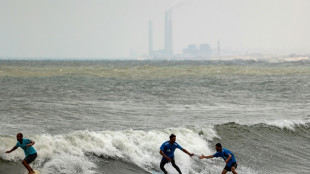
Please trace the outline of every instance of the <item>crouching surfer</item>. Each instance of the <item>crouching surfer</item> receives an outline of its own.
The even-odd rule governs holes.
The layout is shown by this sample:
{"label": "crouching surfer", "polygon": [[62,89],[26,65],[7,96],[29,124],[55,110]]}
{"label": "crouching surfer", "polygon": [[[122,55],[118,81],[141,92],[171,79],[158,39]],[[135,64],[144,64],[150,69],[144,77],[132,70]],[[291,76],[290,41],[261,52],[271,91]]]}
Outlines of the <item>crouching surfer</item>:
{"label": "crouching surfer", "polygon": [[28,139],[24,139],[22,133],[18,133],[17,136],[17,143],[10,151],[6,151],[6,153],[11,153],[11,152],[16,150],[19,146],[20,147],[24,150],[25,156],[26,156],[22,162],[22,163],[25,167],[28,170],[29,174],[35,174],[34,170],[31,168],[29,164],[34,161],[37,157],[37,153],[33,146],[36,143],[33,141]]}

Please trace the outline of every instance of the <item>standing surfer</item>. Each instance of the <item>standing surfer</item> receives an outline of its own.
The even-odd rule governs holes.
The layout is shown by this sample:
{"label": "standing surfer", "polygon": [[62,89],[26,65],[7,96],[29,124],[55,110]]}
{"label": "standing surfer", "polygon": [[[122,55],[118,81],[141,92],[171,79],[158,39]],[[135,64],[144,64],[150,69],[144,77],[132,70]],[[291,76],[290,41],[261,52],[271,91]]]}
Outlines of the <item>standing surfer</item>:
{"label": "standing surfer", "polygon": [[175,149],[177,148],[181,150],[185,153],[189,155],[190,157],[194,155],[193,153],[189,153],[187,150],[182,148],[179,144],[175,142],[176,140],[176,136],[173,134],[170,135],[170,140],[162,144],[160,148],[160,154],[163,156],[161,161],[160,166],[161,170],[166,174],[169,173],[165,170],[164,165],[166,164],[170,162],[171,162],[172,166],[180,173],[178,174],[182,174],[181,170],[179,168],[175,163],[174,154]]}

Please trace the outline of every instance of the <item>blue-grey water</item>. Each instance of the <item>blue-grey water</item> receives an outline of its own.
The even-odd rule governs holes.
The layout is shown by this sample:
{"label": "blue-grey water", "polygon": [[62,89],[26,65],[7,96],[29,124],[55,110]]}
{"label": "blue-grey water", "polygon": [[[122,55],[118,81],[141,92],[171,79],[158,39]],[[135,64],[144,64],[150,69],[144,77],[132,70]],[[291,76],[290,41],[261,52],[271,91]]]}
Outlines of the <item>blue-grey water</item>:
{"label": "blue-grey water", "polygon": [[[44,174],[55,173],[81,174],[100,173],[123,173],[129,174],[159,171],[160,154],[158,149],[171,133],[177,134],[177,142],[189,151],[198,155],[214,153],[214,144],[220,142],[234,153],[239,163],[238,173],[278,174],[301,173],[308,173],[310,169],[309,161],[310,147],[309,123],[310,117],[310,62],[287,62],[277,63],[242,61],[26,61],[0,60],[0,173],[25,173],[20,162],[24,157],[21,149],[9,154],[4,153],[16,144],[15,133],[22,132],[27,137],[36,141],[35,147],[39,155],[33,166]],[[206,174],[221,173],[225,163],[221,159],[201,160],[191,158],[177,150],[176,160],[184,174]],[[171,165],[167,165],[168,171],[176,174]]]}

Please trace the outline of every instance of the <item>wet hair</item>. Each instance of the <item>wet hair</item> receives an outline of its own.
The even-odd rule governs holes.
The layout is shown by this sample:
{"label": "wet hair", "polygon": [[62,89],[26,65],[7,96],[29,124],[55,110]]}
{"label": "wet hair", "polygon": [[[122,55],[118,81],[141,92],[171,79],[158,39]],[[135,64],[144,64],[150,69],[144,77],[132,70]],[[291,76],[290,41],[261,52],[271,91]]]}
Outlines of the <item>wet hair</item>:
{"label": "wet hair", "polygon": [[23,134],[21,133],[16,134],[19,135],[23,138]]}
{"label": "wet hair", "polygon": [[170,137],[171,140],[173,138],[177,136],[173,134],[171,134]]}
{"label": "wet hair", "polygon": [[217,142],[216,147],[222,148],[222,146],[219,142],[218,144]]}

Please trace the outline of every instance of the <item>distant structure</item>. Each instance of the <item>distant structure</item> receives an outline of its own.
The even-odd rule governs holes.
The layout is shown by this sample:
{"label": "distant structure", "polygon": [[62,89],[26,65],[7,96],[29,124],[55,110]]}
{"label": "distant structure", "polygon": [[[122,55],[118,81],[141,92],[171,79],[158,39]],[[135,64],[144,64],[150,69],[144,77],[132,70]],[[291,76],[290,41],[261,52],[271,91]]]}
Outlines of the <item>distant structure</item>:
{"label": "distant structure", "polygon": [[188,47],[183,49],[183,54],[188,56],[192,55],[190,56],[193,56],[197,54],[199,50],[197,46],[195,44],[191,44],[189,45],[188,46]]}
{"label": "distant structure", "polygon": [[173,46],[172,29],[172,13],[171,8],[170,10],[166,11],[165,16],[165,39],[164,48],[166,56],[173,56]]}
{"label": "distant structure", "polygon": [[149,30],[149,56],[153,56],[153,32],[152,25],[152,21],[149,21],[149,28],[148,26]]}
{"label": "distant structure", "polygon": [[[212,50],[209,44],[200,44],[198,48],[196,44],[193,44],[187,46],[189,47],[183,49],[183,54],[180,54],[174,55],[173,48],[173,40],[172,19],[172,10],[170,9],[165,12],[165,23],[164,44],[164,48],[162,49],[154,50],[153,47],[153,28],[152,21],[148,21],[148,34],[149,44],[148,57],[150,58],[163,59],[161,58],[168,59],[184,59],[188,58],[192,59],[199,58],[205,59],[206,58],[210,58],[212,53]],[[219,40],[218,42],[218,54],[220,54],[220,50],[219,46]]]}
{"label": "distant structure", "polygon": [[189,45],[188,46],[188,47],[183,49],[183,55],[187,57],[200,57],[207,58],[211,57],[212,52],[211,48],[209,44],[200,44],[198,48],[196,44],[191,44]]}
{"label": "distant structure", "polygon": [[218,48],[217,53],[218,51],[218,57],[222,56],[221,55],[220,45],[220,41],[218,41]]}
{"label": "distant structure", "polygon": [[153,30],[152,21],[149,21],[148,27],[149,33],[148,31],[149,39],[149,51],[148,56],[152,58],[170,58],[174,55],[173,51],[173,47],[172,28],[172,13],[171,9],[165,12],[165,27],[164,44],[164,48],[159,50],[153,50]]}

